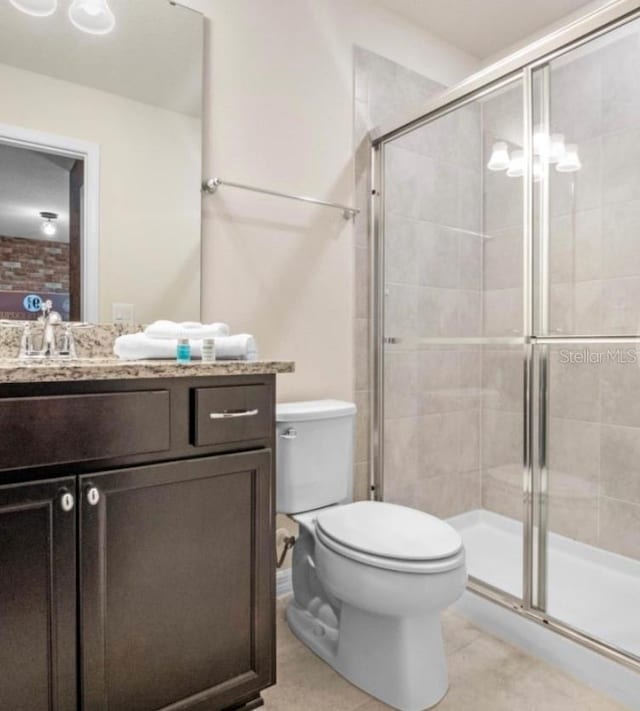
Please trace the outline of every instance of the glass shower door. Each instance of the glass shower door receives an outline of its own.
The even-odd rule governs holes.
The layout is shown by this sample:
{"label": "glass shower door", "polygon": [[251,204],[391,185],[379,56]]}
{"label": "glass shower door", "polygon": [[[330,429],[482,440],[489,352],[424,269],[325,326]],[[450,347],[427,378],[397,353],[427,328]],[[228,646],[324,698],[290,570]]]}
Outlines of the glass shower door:
{"label": "glass shower door", "polygon": [[522,81],[514,80],[456,107],[384,145],[384,380],[382,413],[383,445],[383,500],[415,507],[450,521],[464,537],[470,576],[520,600],[523,593],[523,460],[525,340],[523,298],[523,118]]}
{"label": "glass shower door", "polygon": [[536,351],[541,388],[538,409],[540,444],[536,481],[540,560],[538,605],[547,615],[613,647],[640,658],[640,433],[640,71],[640,22],[634,21],[556,58],[535,70],[534,114],[538,120],[534,137],[534,159],[540,167],[536,189],[538,225],[536,283]]}

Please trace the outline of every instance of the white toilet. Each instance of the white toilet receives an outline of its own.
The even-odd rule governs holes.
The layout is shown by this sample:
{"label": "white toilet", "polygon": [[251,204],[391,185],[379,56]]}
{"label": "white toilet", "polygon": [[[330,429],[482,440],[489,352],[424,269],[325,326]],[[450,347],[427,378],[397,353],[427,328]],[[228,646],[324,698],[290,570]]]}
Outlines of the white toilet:
{"label": "white toilet", "polygon": [[399,505],[370,501],[351,503],[353,447],[355,404],[332,400],[281,404],[277,406],[277,511],[292,516],[301,530],[293,551],[292,575],[294,596],[287,609],[288,624],[296,636],[344,677],[373,696],[402,711],[418,711],[435,705],[447,693],[448,679],[439,614],[462,594],[466,583],[465,555],[461,537],[449,524],[423,512]]}

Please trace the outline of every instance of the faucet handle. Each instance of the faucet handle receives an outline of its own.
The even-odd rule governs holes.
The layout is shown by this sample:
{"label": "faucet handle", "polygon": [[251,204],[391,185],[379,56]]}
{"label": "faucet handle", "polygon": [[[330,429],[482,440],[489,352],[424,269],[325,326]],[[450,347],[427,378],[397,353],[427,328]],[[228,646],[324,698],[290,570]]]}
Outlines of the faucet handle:
{"label": "faucet handle", "polygon": [[19,357],[21,358],[26,357],[30,355],[34,352],[33,339],[33,332],[32,334],[31,324],[28,323],[24,326],[21,341]]}
{"label": "faucet handle", "polygon": [[67,356],[73,359],[76,359],[76,354],[75,343],[73,335],[71,328],[67,326],[63,334],[61,347],[58,353],[63,356]]}

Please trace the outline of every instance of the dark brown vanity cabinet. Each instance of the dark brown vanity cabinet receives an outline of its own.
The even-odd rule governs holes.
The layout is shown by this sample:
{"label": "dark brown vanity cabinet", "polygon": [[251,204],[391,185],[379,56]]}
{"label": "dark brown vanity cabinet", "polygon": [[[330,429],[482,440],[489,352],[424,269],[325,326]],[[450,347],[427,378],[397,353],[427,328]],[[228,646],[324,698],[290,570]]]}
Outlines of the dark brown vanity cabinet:
{"label": "dark brown vanity cabinet", "polygon": [[0,709],[8,711],[70,711],[76,708],[76,519],[74,507],[76,482],[74,478],[63,478],[52,481],[0,487]]}
{"label": "dark brown vanity cabinet", "polygon": [[[247,402],[263,424],[228,431],[247,433],[248,440],[235,439],[228,446],[207,424],[211,447],[193,444],[203,403],[192,383],[173,382],[160,397],[158,387],[136,392],[148,395],[132,399],[147,406],[149,396],[156,404],[156,411],[148,419],[162,436],[139,438],[145,449],[157,445],[157,453],[129,453],[137,440],[111,426],[113,439],[127,444],[123,464],[89,462],[54,466],[72,474],[42,481],[0,485],[0,710],[22,711],[214,711],[233,708],[251,709],[261,704],[260,691],[274,682],[273,441],[273,382],[222,378],[209,382],[206,398],[226,406],[212,413],[231,412],[237,417],[220,419],[223,426],[240,419]],[[109,443],[85,445],[70,432],[71,452],[113,450]],[[25,457],[27,461],[39,460],[37,441]],[[0,398],[0,425],[9,400]],[[29,477],[35,472],[13,472],[13,476]],[[79,396],[76,392],[68,403],[76,407]],[[161,412],[172,413],[168,423],[163,422]],[[46,407],[60,408],[60,403],[46,402]],[[14,397],[22,413],[25,403]],[[135,420],[123,417],[130,428]],[[259,407],[254,407],[258,387]],[[59,447],[56,457],[65,459]]]}
{"label": "dark brown vanity cabinet", "polygon": [[83,709],[146,711],[171,707],[199,710],[222,708],[240,698],[254,696],[271,680],[271,589],[274,584],[269,574],[272,552],[270,510],[270,450],[152,465],[80,477],[80,647],[82,651],[82,689]]}

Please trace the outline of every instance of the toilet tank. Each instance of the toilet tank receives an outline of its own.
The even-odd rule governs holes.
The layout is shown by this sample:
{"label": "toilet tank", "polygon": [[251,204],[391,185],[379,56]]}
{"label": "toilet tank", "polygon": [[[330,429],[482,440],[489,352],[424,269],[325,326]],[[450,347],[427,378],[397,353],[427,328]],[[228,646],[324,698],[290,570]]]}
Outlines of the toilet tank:
{"label": "toilet tank", "polygon": [[303,512],[337,503],[351,500],[352,494],[354,422],[356,406],[352,403],[335,400],[314,401],[279,404],[276,408],[277,445],[276,460],[276,509],[278,513],[292,514]]}

